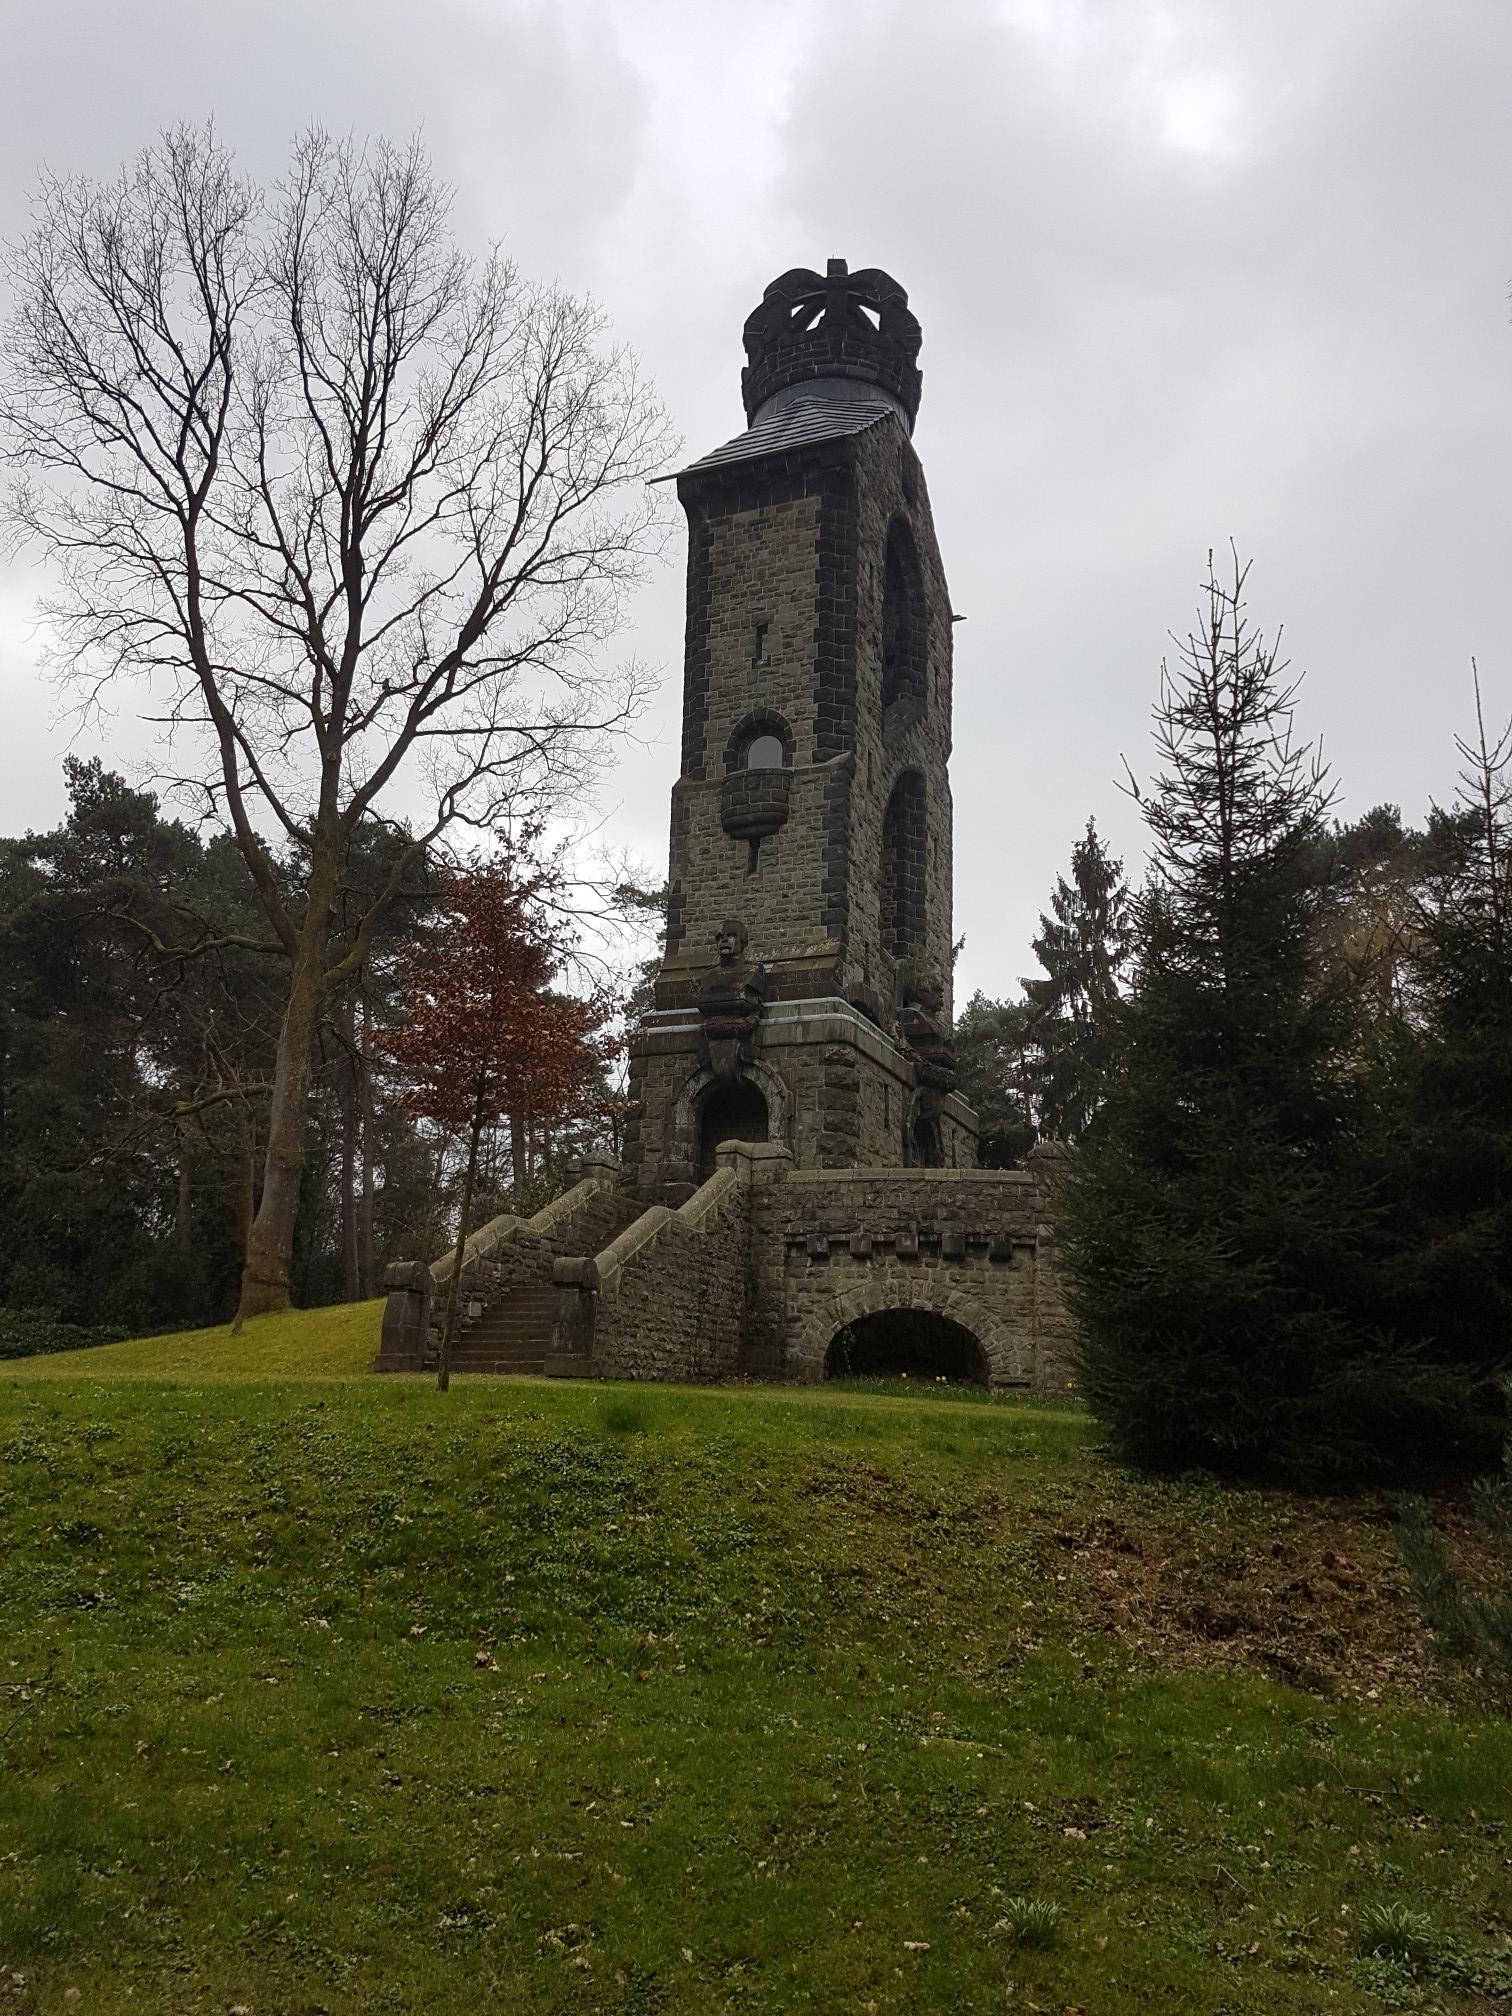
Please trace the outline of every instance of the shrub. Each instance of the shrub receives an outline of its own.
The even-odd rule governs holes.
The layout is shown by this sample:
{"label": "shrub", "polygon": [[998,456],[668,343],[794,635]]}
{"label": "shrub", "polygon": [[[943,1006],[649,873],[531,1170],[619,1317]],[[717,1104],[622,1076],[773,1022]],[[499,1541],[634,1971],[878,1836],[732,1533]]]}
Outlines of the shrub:
{"label": "shrub", "polygon": [[118,1341],[128,1333],[114,1325],[84,1325],[60,1321],[54,1312],[44,1309],[0,1309],[0,1360],[11,1360],[71,1351]]}

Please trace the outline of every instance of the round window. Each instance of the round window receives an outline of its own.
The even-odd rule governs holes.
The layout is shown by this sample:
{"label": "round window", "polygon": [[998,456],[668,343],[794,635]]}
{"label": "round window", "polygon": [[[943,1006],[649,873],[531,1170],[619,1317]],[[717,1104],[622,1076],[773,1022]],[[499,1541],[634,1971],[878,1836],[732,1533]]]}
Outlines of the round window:
{"label": "round window", "polygon": [[775,768],[783,768],[785,759],[783,745],[779,737],[768,732],[754,738],[745,750],[744,765],[747,770]]}

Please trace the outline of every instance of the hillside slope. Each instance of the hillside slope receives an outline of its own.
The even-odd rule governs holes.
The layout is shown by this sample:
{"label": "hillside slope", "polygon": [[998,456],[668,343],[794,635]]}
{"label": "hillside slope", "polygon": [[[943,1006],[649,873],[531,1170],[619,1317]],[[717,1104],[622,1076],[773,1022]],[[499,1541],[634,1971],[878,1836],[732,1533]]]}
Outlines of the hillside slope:
{"label": "hillside slope", "polygon": [[[0,2010],[318,2011],[1023,2011],[1488,2009],[1512,1991],[1506,1951],[1512,1728],[1446,1687],[1421,1639],[1381,1510],[1128,1479],[1104,1461],[1081,1415],[1027,1405],[482,1382],[439,1396],[418,1381],[277,1385],[257,1329],[216,1343],[215,1378],[156,1384],[104,1350],[0,1380]],[[1427,1914],[1398,1959],[1367,1954],[1361,1917],[1390,1902]],[[1023,1900],[1058,1908],[1048,1945],[1021,1942],[1045,1926]]]}

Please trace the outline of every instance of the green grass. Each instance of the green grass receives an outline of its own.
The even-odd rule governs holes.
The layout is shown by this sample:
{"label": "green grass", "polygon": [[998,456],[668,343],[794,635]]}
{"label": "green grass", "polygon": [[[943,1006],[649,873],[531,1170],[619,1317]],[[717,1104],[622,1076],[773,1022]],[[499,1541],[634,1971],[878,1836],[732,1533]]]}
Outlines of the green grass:
{"label": "green grass", "polygon": [[[1023,1401],[976,1406],[862,1393],[461,1382],[445,1397],[418,1380],[353,1379],[375,1346],[373,1306],[83,1353],[5,1369],[0,1404],[0,2011],[437,2012],[1065,2011],[1487,2010],[1512,1997],[1505,1947],[1512,1845],[1512,1728],[1437,1674],[1423,1646],[1381,1509],[1132,1479],[1107,1464],[1083,1415]],[[1397,1938],[1379,1908],[1395,1900],[1432,1920]]]}
{"label": "green grass", "polygon": [[56,1354],[0,1363],[0,1378],[76,1382],[81,1378],[214,1381],[344,1379],[368,1373],[377,1354],[383,1302],[377,1301],[260,1317],[234,1337],[229,1325],[95,1346],[86,1352]]}

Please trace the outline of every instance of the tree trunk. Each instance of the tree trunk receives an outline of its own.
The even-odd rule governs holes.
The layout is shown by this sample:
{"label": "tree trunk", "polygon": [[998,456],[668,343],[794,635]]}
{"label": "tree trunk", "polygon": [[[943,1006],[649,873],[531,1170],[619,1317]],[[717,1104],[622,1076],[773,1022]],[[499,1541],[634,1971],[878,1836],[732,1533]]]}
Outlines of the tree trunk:
{"label": "tree trunk", "polygon": [[[525,1116],[523,1111],[512,1110],[509,1117],[512,1169],[512,1181],[517,1193],[521,1191],[528,1180],[528,1154]],[[516,1196],[516,1209],[519,1200]]]}
{"label": "tree trunk", "polygon": [[460,1207],[458,1237],[448,1291],[440,1346],[437,1383],[439,1391],[447,1392],[459,1303],[464,1251],[471,1228],[471,1215],[484,1108],[484,1090],[480,1081],[470,1127],[469,1150]]}
{"label": "tree trunk", "polygon": [[376,1296],[375,1250],[374,1239],[376,1197],[377,1129],[369,1054],[368,1004],[364,995],[362,1018],[362,1043],[357,1055],[360,1100],[362,1161],[363,1173],[358,1222],[359,1268],[361,1294],[365,1300]]}
{"label": "tree trunk", "polygon": [[313,1046],[325,992],[324,970],[338,860],[333,848],[329,860],[311,873],[306,918],[291,971],[290,993],[278,1040],[261,1198],[249,1234],[236,1329],[249,1317],[290,1308],[290,1263],[300,1198]]}
{"label": "tree trunk", "polygon": [[179,1255],[187,1257],[192,1249],[192,1189],[188,1144],[181,1130],[178,1143],[177,1195],[175,1225],[175,1245]]}
{"label": "tree trunk", "polygon": [[354,1016],[349,1002],[344,1018],[343,1036],[346,1048],[338,1066],[337,1089],[341,1120],[340,1227],[343,1276],[343,1300],[348,1303],[359,1299],[359,1264],[357,1211],[358,1099],[356,1077]]}
{"label": "tree trunk", "polygon": [[255,1210],[255,1129],[251,1118],[244,1107],[238,1112],[238,1135],[235,1167],[233,1177],[232,1208],[234,1236],[237,1250],[245,1267],[250,1232]]}

